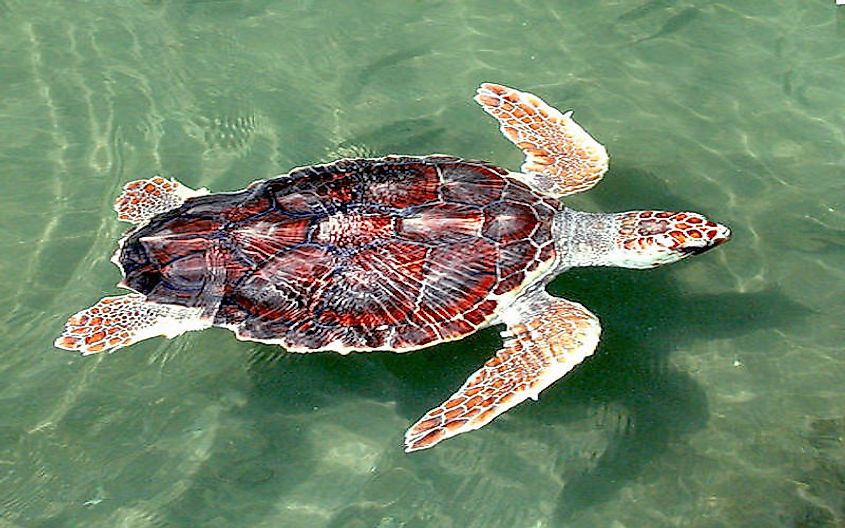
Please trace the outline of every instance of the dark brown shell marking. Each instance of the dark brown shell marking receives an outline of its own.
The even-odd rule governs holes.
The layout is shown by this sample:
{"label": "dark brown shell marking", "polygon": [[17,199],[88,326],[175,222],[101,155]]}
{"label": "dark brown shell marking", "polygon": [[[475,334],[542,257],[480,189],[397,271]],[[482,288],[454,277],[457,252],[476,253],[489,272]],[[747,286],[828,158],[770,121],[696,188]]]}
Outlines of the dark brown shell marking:
{"label": "dark brown shell marking", "polygon": [[412,349],[470,334],[495,314],[499,296],[522,286],[527,272],[555,257],[551,229],[558,203],[537,194],[499,168],[485,163],[440,156],[342,160],[331,164],[298,169],[287,175],[256,183],[241,192],[212,194],[187,200],[180,208],[160,215],[127,237],[120,255],[126,284],[156,302],[193,306],[206,302],[201,294],[210,276],[204,255],[211,243],[224,248],[227,284],[214,323],[235,328],[241,338],[281,344],[292,350]]}

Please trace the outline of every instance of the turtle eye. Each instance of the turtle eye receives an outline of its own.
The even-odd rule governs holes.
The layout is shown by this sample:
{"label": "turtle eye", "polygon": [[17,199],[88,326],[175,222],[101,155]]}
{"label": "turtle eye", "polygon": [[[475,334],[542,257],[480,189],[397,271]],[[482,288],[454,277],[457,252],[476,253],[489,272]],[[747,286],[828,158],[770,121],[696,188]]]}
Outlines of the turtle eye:
{"label": "turtle eye", "polygon": [[693,254],[699,254],[725,242],[731,237],[730,229],[695,213],[676,213],[669,219],[670,227],[668,233],[677,244],[672,248],[686,255]]}

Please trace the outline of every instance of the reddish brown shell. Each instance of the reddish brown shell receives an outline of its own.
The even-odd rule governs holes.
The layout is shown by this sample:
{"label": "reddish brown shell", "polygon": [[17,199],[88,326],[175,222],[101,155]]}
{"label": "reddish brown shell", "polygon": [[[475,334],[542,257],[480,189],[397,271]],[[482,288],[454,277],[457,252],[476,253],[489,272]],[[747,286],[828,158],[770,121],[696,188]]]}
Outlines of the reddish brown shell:
{"label": "reddish brown shell", "polygon": [[193,306],[207,302],[208,296],[200,295],[212,275],[204,254],[211,243],[223,248],[226,266],[225,287],[214,323],[233,328],[241,338],[281,344],[292,350],[408,350],[468,335],[495,316],[500,296],[524,286],[526,274],[555,258],[551,223],[560,203],[536,193],[501,169],[486,163],[439,156],[345,160],[296,170],[287,175],[255,183],[243,191],[191,198],[179,208],[160,215],[125,239],[119,260],[126,276],[124,283],[156,302]]}

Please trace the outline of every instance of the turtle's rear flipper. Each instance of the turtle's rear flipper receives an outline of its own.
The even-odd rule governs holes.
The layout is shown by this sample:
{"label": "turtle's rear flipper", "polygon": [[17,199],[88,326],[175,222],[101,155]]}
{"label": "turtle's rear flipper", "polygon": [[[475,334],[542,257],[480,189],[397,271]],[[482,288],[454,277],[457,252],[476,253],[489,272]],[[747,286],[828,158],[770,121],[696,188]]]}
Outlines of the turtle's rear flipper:
{"label": "turtle's rear flipper", "polygon": [[68,319],[63,333],[54,341],[56,347],[68,350],[77,350],[86,355],[108,350],[115,350],[148,338],[162,335],[171,338],[188,331],[211,327],[211,319],[203,314],[203,308],[190,308],[172,305],[165,305],[147,302],[142,294],[128,294],[120,296],[103,298],[93,306],[77,313]]}
{"label": "turtle's rear flipper", "polygon": [[197,300],[197,307],[186,307],[177,305],[149,302],[144,295],[136,293],[102,299],[93,306],[70,317],[66,323],[64,332],[55,341],[55,347],[70,350],[79,350],[85,355],[108,350],[115,350],[145,339],[162,335],[170,339],[188,331],[205,329],[212,326],[225,288],[226,276],[226,256],[221,244],[215,242],[209,246],[205,253],[206,268],[209,272],[204,286]]}
{"label": "turtle's rear flipper", "polygon": [[534,95],[496,84],[484,83],[478,90],[475,99],[486,112],[498,120],[502,133],[525,153],[525,160],[521,168],[527,183],[539,191],[558,197],[564,196],[587,190],[600,181],[608,167],[608,158],[605,148],[572,119],[571,112],[562,113]]}
{"label": "turtle's rear flipper", "polygon": [[406,452],[428,448],[449,437],[482,427],[499,415],[529,398],[536,399],[541,391],[563,376],[594,352],[599,340],[600,326],[596,317],[579,304],[551,296],[540,289],[521,299],[503,313],[502,318],[508,327],[503,348],[480,369],[470,376],[463,386],[444,403],[430,411],[407,431],[405,437]]}
{"label": "turtle's rear flipper", "polygon": [[115,202],[114,207],[120,220],[136,224],[142,224],[148,221],[155,215],[178,207],[188,198],[208,194],[206,189],[193,190],[172,179],[168,180],[159,176],[148,179],[132,181],[125,185],[122,193]]}

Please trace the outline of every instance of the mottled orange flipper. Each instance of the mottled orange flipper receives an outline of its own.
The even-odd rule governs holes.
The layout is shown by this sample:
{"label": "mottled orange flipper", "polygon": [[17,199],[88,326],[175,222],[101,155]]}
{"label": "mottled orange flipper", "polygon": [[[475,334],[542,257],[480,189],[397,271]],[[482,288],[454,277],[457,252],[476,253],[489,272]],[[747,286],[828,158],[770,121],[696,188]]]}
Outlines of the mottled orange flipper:
{"label": "mottled orange flipper", "polygon": [[159,176],[148,179],[132,181],[125,185],[122,193],[115,202],[114,208],[118,215],[119,220],[137,224],[145,223],[155,215],[179,207],[187,198],[203,195],[208,193],[207,189],[193,190],[172,179],[168,180]]}
{"label": "mottled orange flipper", "polygon": [[103,298],[93,306],[81,311],[70,317],[66,323],[64,332],[55,341],[55,346],[62,349],[79,351],[86,355],[108,350],[116,350],[147,338],[163,335],[169,338],[177,336],[187,331],[211,327],[211,321],[203,315],[203,308],[188,308],[179,306],[148,303],[142,294],[128,294],[120,296]]}
{"label": "mottled orange flipper", "polygon": [[497,416],[529,398],[536,399],[541,391],[566,374],[593,352],[599,342],[600,326],[598,319],[580,304],[554,297],[542,291],[537,291],[518,301],[503,313],[503,321],[508,325],[503,348],[480,369],[473,374],[457,392],[441,405],[430,411],[407,431],[405,437],[406,452],[428,448],[449,437],[482,427]]}
{"label": "mottled orange flipper", "polygon": [[474,98],[487,113],[499,120],[501,132],[522,150],[526,157],[520,170],[527,175],[528,183],[540,191],[559,197],[585,191],[598,183],[608,168],[608,156],[604,147],[571,118],[572,112],[562,113],[534,95],[496,84],[483,83]]}

